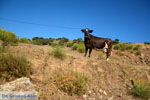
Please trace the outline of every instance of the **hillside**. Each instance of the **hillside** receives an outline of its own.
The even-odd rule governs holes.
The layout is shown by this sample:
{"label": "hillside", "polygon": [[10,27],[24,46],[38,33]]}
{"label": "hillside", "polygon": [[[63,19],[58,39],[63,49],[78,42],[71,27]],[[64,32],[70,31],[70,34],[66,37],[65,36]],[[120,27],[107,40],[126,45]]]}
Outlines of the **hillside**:
{"label": "hillside", "polygon": [[[59,59],[54,57],[49,53],[52,51],[53,47],[47,45],[43,46],[38,45],[28,44],[19,43],[18,46],[10,46],[9,48],[10,52],[17,52],[18,54],[22,54],[27,57],[27,58],[31,63],[32,72],[30,78],[32,83],[36,84],[36,89],[39,93],[40,97],[40,100],[140,100],[142,99],[136,97],[131,94],[131,80],[140,80],[142,79],[148,81],[146,82],[150,82],[150,46],[148,45],[146,46],[142,44],[139,45],[142,45],[142,52],[140,55],[136,55],[134,52],[130,51],[125,51],[113,50],[113,54],[108,62],[105,59],[105,54],[101,52],[103,51],[93,50],[91,57],[92,58],[84,57],[83,58],[83,53],[79,53],[78,51],[75,51],[70,48],[66,47],[64,49],[66,53],[66,55],[64,59]],[[83,73],[87,76],[88,76],[90,80],[87,86],[87,88],[85,92],[80,94],[81,95],[71,94],[71,95],[65,92],[60,89],[55,84],[55,80],[52,78],[53,74],[57,71],[61,71],[59,72],[68,71],[75,71]],[[5,82],[0,83],[4,85]]]}

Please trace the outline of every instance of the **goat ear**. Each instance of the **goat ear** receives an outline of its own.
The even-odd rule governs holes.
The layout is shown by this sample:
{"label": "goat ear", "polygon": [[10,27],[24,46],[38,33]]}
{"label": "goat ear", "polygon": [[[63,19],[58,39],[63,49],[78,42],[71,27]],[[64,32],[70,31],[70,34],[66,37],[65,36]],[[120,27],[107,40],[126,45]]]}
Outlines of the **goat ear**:
{"label": "goat ear", "polygon": [[90,30],[90,33],[94,32],[92,31],[94,30]]}
{"label": "goat ear", "polygon": [[86,30],[82,29],[81,28],[81,32],[84,32]]}

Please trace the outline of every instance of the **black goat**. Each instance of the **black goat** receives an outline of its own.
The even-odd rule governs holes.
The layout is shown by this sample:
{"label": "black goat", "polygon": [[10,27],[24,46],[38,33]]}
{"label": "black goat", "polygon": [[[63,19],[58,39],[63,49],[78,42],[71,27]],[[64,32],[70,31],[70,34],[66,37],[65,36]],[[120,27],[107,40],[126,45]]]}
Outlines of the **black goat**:
{"label": "black goat", "polygon": [[94,49],[95,48],[100,49],[104,49],[105,54],[106,52],[106,58],[108,62],[109,57],[111,54],[112,49],[112,45],[113,43],[111,39],[98,37],[94,36],[89,33],[92,33],[94,31],[87,28],[85,29],[80,30],[83,32],[84,32],[84,42],[86,51],[85,49],[85,55],[84,55],[85,57],[89,48],[89,58],[90,56],[93,48]]}

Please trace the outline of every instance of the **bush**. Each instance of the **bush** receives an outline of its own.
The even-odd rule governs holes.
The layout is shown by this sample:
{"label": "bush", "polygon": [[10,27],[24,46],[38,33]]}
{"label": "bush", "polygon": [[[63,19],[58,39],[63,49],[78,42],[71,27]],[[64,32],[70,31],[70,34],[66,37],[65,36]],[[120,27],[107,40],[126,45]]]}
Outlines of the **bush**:
{"label": "bush", "polygon": [[114,41],[113,39],[113,44],[118,44],[119,43],[119,39],[115,39]]}
{"label": "bush", "polygon": [[0,40],[4,41],[2,42],[4,43],[1,45],[6,46],[9,45],[7,44],[14,45],[18,43],[18,39],[16,35],[14,33],[1,29],[0,30]]}
{"label": "bush", "polygon": [[69,39],[64,37],[61,38],[57,40],[59,40],[58,44],[62,46],[64,46],[65,43],[69,41]]}
{"label": "bush", "polygon": [[24,56],[12,54],[1,54],[0,57],[0,79],[4,79],[9,80],[11,78],[18,78],[26,76],[29,76],[30,74],[31,69],[30,68],[30,64],[28,60],[27,62],[27,60]]}
{"label": "bush", "polygon": [[56,46],[56,48],[55,46],[51,52],[52,55],[57,58],[63,59],[66,55],[66,54],[63,48],[59,46]]}
{"label": "bush", "polygon": [[69,43],[71,42],[67,43],[67,47],[72,47],[73,45],[73,43]]}
{"label": "bush", "polygon": [[49,45],[53,47],[57,46],[58,44],[54,42],[50,42]]}
{"label": "bush", "polygon": [[53,40],[41,37],[34,37],[33,39],[32,37],[33,44],[40,45],[49,45],[50,42],[53,41]]}
{"label": "bush", "polygon": [[72,49],[73,50],[77,50],[79,44],[73,44]]}
{"label": "bush", "polygon": [[112,47],[116,50],[121,50],[122,51],[126,50],[130,50],[134,47],[132,45],[125,43],[120,43],[113,46],[115,47]]}
{"label": "bush", "polygon": [[74,43],[79,43],[77,44],[82,43],[85,42],[81,39],[83,38],[76,38],[78,39],[74,39],[73,42]]}
{"label": "bush", "polygon": [[131,90],[133,94],[134,95],[138,97],[143,98],[145,100],[149,100],[150,96],[150,83],[143,80],[139,80],[135,81]]}
{"label": "bush", "polygon": [[137,46],[134,46],[133,50],[137,50],[135,51],[141,50],[141,46],[139,45],[135,45]]}
{"label": "bush", "polygon": [[113,45],[115,46],[113,47],[115,50],[119,50],[120,49],[120,45],[119,44],[115,44],[117,45]]}
{"label": "bush", "polygon": [[144,42],[144,44],[150,45],[150,42]]}
{"label": "bush", "polygon": [[54,77],[53,77],[56,83],[56,85],[58,88],[71,95],[74,94],[81,95],[79,94],[85,93],[87,84],[88,84],[89,80],[89,79],[85,74],[75,71],[65,71],[67,72],[63,71],[64,72],[60,71],[56,71],[58,72],[54,73]]}
{"label": "bush", "polygon": [[19,42],[23,43],[27,43],[27,44],[32,42],[28,39],[24,37],[25,38],[21,38],[20,37]]}
{"label": "bush", "polygon": [[84,53],[85,52],[85,48],[84,44],[79,44],[77,48],[77,51],[81,53]]}

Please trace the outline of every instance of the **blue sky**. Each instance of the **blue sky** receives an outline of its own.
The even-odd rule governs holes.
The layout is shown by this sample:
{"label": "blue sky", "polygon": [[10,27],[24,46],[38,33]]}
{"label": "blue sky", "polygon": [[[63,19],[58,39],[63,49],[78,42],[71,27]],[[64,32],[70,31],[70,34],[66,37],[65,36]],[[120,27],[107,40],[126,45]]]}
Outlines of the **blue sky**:
{"label": "blue sky", "polygon": [[70,39],[81,38],[85,37],[80,31],[80,29],[85,28],[89,28],[94,30],[93,35],[101,37],[105,37],[109,38],[114,39],[118,38],[121,42],[150,42],[150,0],[0,0],[0,28],[2,28],[16,33],[18,37],[24,37],[31,38],[36,36],[43,37],[66,37]]}

